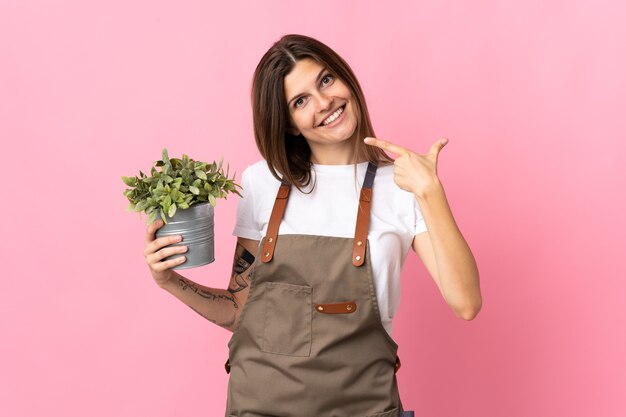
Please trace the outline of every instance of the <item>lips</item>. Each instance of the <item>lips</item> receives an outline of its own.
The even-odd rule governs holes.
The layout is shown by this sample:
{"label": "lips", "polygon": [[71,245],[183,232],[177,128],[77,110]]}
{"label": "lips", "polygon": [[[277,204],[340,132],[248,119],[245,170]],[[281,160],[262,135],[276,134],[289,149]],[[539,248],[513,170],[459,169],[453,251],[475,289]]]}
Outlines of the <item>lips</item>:
{"label": "lips", "polygon": [[[327,114],[322,120],[318,126],[318,127],[322,127],[326,125],[323,124],[324,121],[338,110],[341,108],[345,112],[346,103],[334,109]],[[341,117],[341,116],[342,115],[338,116]]]}

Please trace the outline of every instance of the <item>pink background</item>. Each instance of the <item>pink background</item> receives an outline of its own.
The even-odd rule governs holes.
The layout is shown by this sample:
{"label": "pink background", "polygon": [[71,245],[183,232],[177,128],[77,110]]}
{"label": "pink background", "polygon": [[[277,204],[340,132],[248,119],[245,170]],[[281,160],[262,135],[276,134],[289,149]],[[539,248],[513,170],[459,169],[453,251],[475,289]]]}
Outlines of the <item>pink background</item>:
{"label": "pink background", "polygon": [[[484,307],[476,319],[468,322],[455,317],[414,253],[410,254],[403,273],[403,298],[394,333],[403,363],[399,376],[403,402],[419,416],[626,416],[625,173],[623,155],[626,150],[626,9],[619,1],[505,1],[337,2],[224,2],[118,1],[100,2],[3,0],[0,4],[0,130],[3,180],[0,303],[0,416],[223,416],[227,378],[223,368],[230,334],[208,322],[154,285],[143,258],[145,219],[127,212],[121,176],[148,169],[165,145],[173,157],[184,153],[201,160],[225,159],[237,173],[259,158],[252,134],[249,94],[252,73],[260,57],[283,33],[309,34],[329,44],[351,64],[364,88],[378,136],[423,153],[442,135],[451,139],[440,155],[439,172],[455,217],[479,264]],[[236,238],[231,236],[236,204],[235,196],[217,202],[216,263],[183,274],[206,285],[226,288]]]}

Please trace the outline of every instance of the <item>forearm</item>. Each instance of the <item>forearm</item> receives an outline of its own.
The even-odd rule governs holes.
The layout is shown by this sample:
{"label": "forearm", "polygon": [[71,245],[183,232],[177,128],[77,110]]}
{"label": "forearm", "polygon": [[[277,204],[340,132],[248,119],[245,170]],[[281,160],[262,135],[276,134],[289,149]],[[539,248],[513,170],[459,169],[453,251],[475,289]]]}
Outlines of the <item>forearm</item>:
{"label": "forearm", "polygon": [[234,326],[239,315],[240,306],[234,294],[225,289],[218,289],[206,287],[189,280],[172,270],[172,277],[162,288],[170,293],[199,314],[208,320],[228,330],[233,331]]}
{"label": "forearm", "polygon": [[415,195],[427,226],[435,256],[440,286],[444,297],[449,305],[461,315],[473,317],[480,309],[482,304],[480,290],[478,269],[473,255],[458,227],[452,214],[442,184],[437,180],[428,190],[419,195]]}

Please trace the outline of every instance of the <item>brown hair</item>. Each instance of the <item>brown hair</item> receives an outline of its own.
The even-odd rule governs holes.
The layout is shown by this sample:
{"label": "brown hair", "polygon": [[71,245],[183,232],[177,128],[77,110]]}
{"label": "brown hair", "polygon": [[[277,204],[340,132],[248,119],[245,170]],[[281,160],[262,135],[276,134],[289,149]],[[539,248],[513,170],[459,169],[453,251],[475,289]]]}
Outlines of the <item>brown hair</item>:
{"label": "brown hair", "polygon": [[353,157],[356,172],[356,161],[361,158],[377,164],[390,163],[394,161],[380,149],[363,143],[362,138],[375,136],[362,90],[350,66],[333,50],[318,40],[302,35],[290,34],[284,36],[267,51],[258,64],[254,74],[252,88],[252,100],[254,132],[257,146],[262,156],[267,162],[272,175],[280,181],[279,172],[282,176],[282,180],[294,185],[301,191],[301,187],[307,186],[311,180],[311,150],[303,135],[295,136],[287,131],[290,116],[284,90],[284,78],[291,72],[297,61],[307,58],[311,58],[328,69],[331,73],[345,83],[352,95],[357,115],[356,138]]}

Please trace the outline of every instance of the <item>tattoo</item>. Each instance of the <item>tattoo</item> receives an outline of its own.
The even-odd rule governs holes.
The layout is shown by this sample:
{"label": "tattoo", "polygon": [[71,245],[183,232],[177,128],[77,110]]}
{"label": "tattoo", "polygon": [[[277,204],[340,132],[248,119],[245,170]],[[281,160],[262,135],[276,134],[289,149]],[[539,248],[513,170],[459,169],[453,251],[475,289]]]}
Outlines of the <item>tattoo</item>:
{"label": "tattoo", "polygon": [[[202,287],[184,278],[179,278],[179,285],[183,291],[189,289],[195,293],[208,300],[217,301],[223,300],[228,301],[233,305],[235,309],[239,309],[239,305],[236,298],[236,293],[242,291],[250,286],[254,268],[250,268],[254,264],[255,257],[241,245],[237,244],[233,261],[232,276],[231,280],[232,287],[229,285],[226,292],[222,290],[216,291]],[[221,322],[221,318],[217,320],[209,318],[205,314],[190,306],[191,309],[206,319],[228,330],[233,331],[237,320],[238,314],[234,312],[227,313],[230,317],[223,318],[228,321]],[[227,312],[216,314],[222,317]]]}
{"label": "tattoo", "polygon": [[228,291],[233,294],[243,290],[249,286],[251,276],[245,277],[242,274],[249,269],[254,262],[255,258],[252,254],[239,244],[237,245],[233,261],[232,281],[234,281],[234,287],[229,286]]}
{"label": "tattoo", "polygon": [[199,295],[204,298],[209,299],[214,301],[219,300],[227,300],[233,303],[234,306],[237,310],[239,307],[234,297],[224,294],[214,293],[205,289],[199,288],[192,282],[187,280],[183,278],[179,278],[179,284],[184,292],[188,288],[195,293]]}

